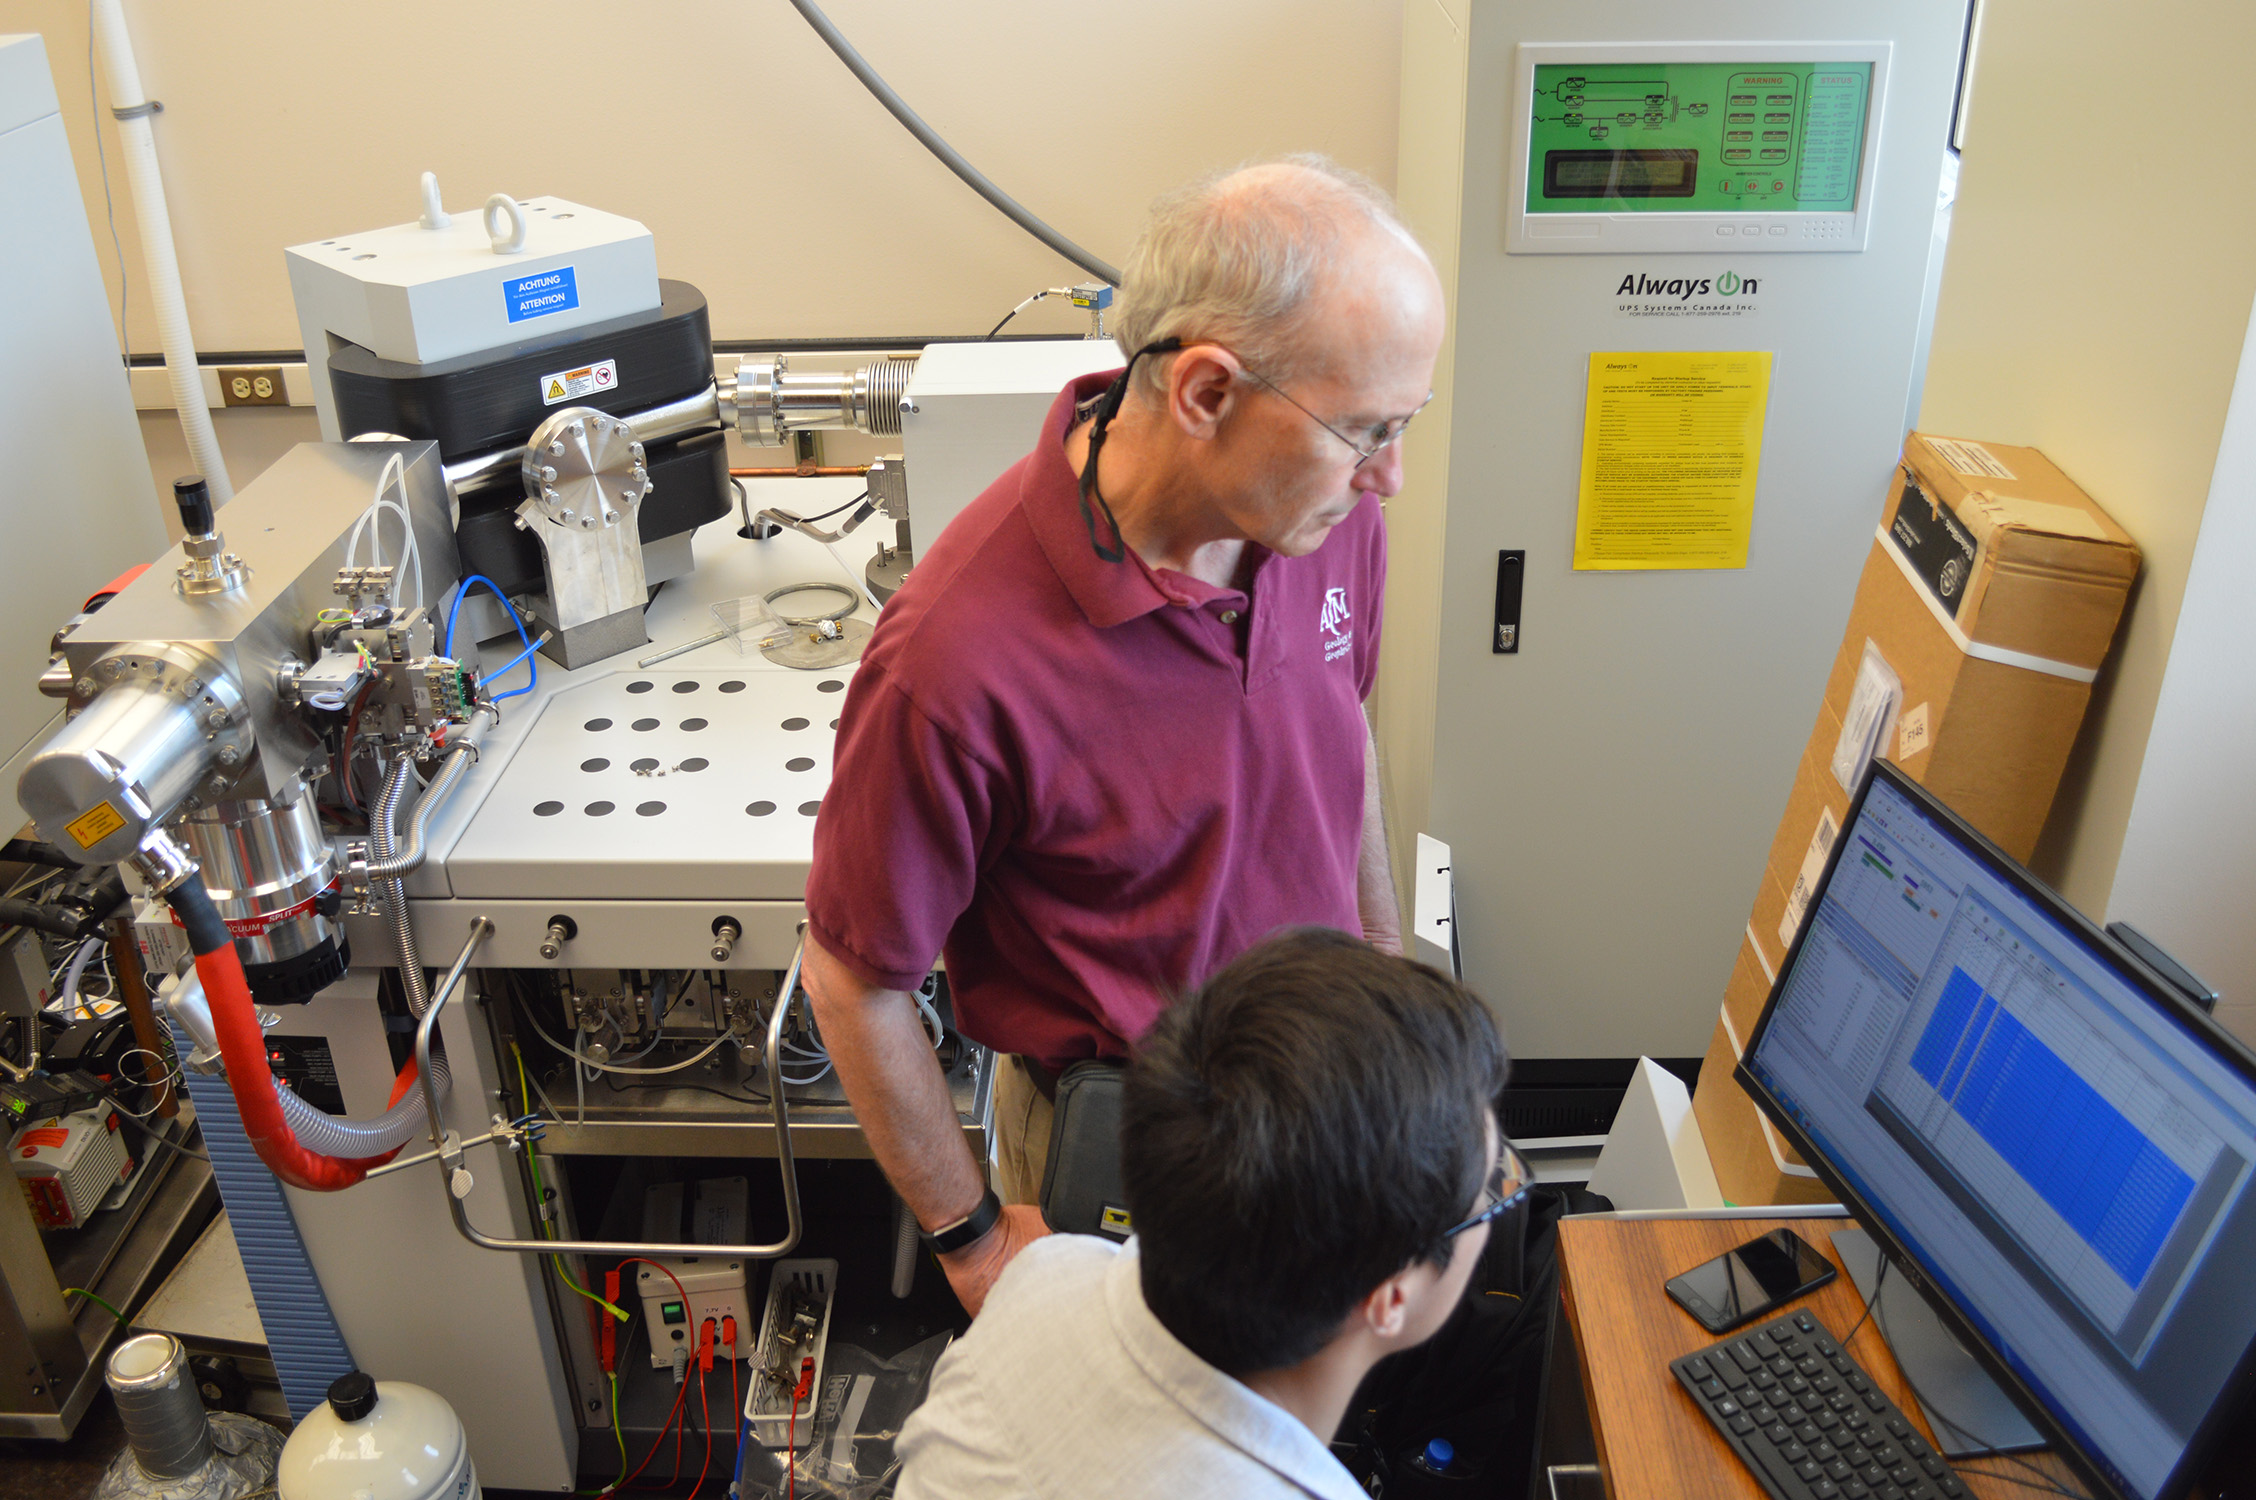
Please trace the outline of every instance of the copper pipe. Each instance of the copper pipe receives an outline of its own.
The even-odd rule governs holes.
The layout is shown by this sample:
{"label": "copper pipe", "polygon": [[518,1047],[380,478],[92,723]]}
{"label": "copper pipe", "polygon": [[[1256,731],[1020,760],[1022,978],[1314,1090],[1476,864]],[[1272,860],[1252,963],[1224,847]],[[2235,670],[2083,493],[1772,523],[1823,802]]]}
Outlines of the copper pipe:
{"label": "copper pipe", "polygon": [[870,465],[825,466],[807,465],[796,467],[764,467],[732,468],[727,471],[732,478],[849,477],[861,477],[867,475]]}
{"label": "copper pipe", "polygon": [[141,1068],[143,1080],[154,1090],[154,1113],[169,1120],[178,1114],[175,1094],[163,1059],[174,1055],[168,1037],[159,1029],[145,982],[131,920],[122,916],[107,924],[108,951],[119,994],[130,1018],[137,1046],[146,1052]]}

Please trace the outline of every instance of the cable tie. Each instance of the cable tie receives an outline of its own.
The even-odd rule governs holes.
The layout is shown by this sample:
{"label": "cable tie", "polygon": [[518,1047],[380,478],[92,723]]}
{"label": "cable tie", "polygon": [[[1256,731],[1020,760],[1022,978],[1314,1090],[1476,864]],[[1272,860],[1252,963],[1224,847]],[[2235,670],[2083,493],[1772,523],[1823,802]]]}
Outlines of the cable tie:
{"label": "cable tie", "polygon": [[116,121],[123,122],[142,118],[163,112],[164,106],[161,101],[149,100],[141,104],[122,108],[113,107],[111,112]]}

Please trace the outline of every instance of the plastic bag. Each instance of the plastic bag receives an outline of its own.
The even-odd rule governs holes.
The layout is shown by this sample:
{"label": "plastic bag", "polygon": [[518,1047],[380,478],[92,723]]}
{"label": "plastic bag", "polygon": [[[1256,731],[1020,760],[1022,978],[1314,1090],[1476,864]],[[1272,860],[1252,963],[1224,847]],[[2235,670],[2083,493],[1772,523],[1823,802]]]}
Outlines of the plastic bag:
{"label": "plastic bag", "polygon": [[717,624],[738,654],[747,654],[792,638],[793,627],[780,618],[761,597],[747,596],[720,601],[709,607]]}
{"label": "plastic bag", "polygon": [[796,1496],[822,1500],[872,1500],[891,1495],[900,1469],[893,1449],[904,1421],[925,1400],[934,1366],[955,1336],[951,1331],[931,1337],[888,1360],[851,1344],[832,1343],[827,1349],[823,1383],[812,1415],[812,1442],[791,1456],[746,1443],[739,1495],[743,1500],[782,1495],[787,1488],[784,1459],[793,1459]]}

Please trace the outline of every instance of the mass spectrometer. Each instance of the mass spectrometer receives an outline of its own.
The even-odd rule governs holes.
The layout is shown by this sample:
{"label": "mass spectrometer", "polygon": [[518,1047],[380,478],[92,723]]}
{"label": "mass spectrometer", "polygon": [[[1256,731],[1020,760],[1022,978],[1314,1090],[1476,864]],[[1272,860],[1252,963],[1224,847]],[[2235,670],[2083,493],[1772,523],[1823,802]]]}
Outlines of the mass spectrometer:
{"label": "mass spectrometer", "polygon": [[[135,871],[143,946],[171,1021],[287,1401],[301,1413],[357,1365],[439,1390],[465,1417],[483,1474],[511,1487],[570,1487],[583,1434],[608,1444],[612,1376],[628,1436],[657,1437],[675,1366],[599,1339],[582,1300],[629,1258],[727,1253],[759,1267],[801,1240],[801,1168],[868,1157],[795,985],[803,887],[838,713],[857,656],[851,631],[804,630],[787,667],[720,621],[760,616],[862,628],[875,612],[862,584],[905,569],[913,537],[900,458],[859,477],[748,481],[739,525],[722,447],[727,426],[770,438],[822,426],[900,433],[917,362],[889,357],[841,370],[746,358],[719,380],[697,294],[655,277],[641,226],[545,197],[467,223],[408,224],[292,251],[326,423],[342,437],[293,449],[217,514],[193,481],[178,490],[185,541],[62,634],[41,685],[70,715],[32,755],[19,787],[43,839],[75,861]],[[991,402],[1024,402],[1026,345],[971,356],[923,428],[959,470],[1008,468],[1038,421],[994,420]],[[604,1206],[721,1174],[751,1183],[737,1238],[646,1241]],[[918,1000],[967,1136],[983,1151],[990,1108],[986,1054],[954,1033],[939,979]],[[881,1197],[876,1234],[904,1292],[916,1285],[913,1225]],[[802,496],[894,524],[823,533]],[[1071,374],[1118,358],[1094,342],[1069,346]],[[970,483],[938,462],[928,497]]]}

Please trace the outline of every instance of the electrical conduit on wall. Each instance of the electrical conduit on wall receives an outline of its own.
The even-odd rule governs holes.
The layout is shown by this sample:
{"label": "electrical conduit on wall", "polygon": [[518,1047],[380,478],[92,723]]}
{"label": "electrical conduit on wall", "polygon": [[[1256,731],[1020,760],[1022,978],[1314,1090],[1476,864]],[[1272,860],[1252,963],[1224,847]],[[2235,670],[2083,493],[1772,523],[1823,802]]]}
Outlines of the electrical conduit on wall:
{"label": "electrical conduit on wall", "polygon": [[192,459],[207,482],[215,506],[232,498],[232,489],[202,388],[151,126],[151,117],[122,13],[121,0],[92,0],[92,16],[119,131],[144,254],[145,268],[174,403]]}

